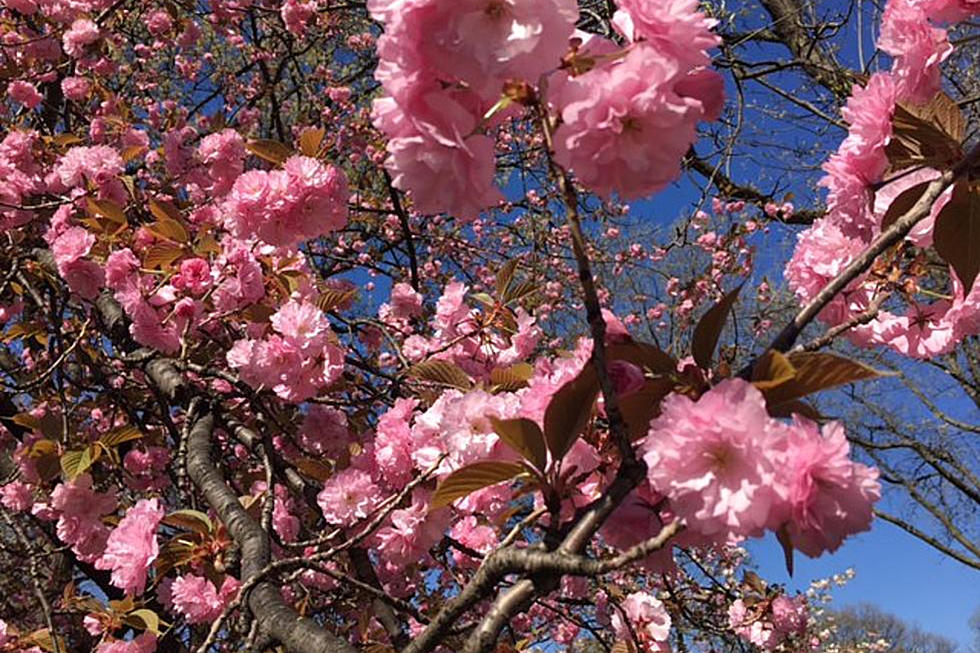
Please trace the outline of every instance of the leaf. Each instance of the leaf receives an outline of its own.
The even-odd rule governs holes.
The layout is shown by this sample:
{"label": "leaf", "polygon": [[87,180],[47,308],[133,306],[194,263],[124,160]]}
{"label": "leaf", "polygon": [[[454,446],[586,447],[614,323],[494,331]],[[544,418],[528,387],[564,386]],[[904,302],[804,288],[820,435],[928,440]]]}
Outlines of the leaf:
{"label": "leaf", "polygon": [[964,180],[954,186],[951,199],[937,215],[933,234],[934,246],[937,252],[952,268],[964,286],[964,293],[969,294],[980,271],[980,185],[971,185]]}
{"label": "leaf", "polygon": [[789,418],[796,414],[798,414],[811,420],[817,422],[824,420],[824,416],[811,405],[801,400],[791,400],[774,405],[767,405],[768,412],[772,417]]}
{"label": "leaf", "polygon": [[145,436],[138,428],[132,425],[128,425],[113,429],[99,438],[99,441],[107,447],[114,447],[126,442],[140,439]]}
{"label": "leaf", "polygon": [[539,291],[540,287],[537,283],[530,280],[515,284],[511,284],[502,299],[508,305],[518,303]]}
{"label": "leaf", "polygon": [[692,354],[695,361],[701,369],[709,369],[717,344],[733,305],[742,287],[741,284],[725,296],[704,315],[695,327],[692,342]]}
{"label": "leaf", "polygon": [[911,187],[900,193],[892,202],[889,206],[882,220],[881,229],[885,230],[897,220],[909,212],[922,196],[931,182],[922,182]]}
{"label": "leaf", "polygon": [[327,312],[345,306],[357,296],[357,289],[348,290],[330,289],[326,289],[320,295],[317,301],[317,305],[322,311]]}
{"label": "leaf", "polygon": [[105,218],[117,224],[123,225],[127,224],[127,219],[123,207],[117,203],[110,200],[101,200],[89,198],[87,204],[89,212],[94,215]]}
{"label": "leaf", "polygon": [[794,549],[786,526],[784,525],[778,530],[776,532],[777,539],[783,550],[786,567],[788,575],[792,577],[794,569],[794,562],[793,555]]}
{"label": "leaf", "polygon": [[165,270],[171,267],[174,262],[183,256],[184,252],[182,248],[176,245],[164,243],[157,243],[148,248],[143,258],[143,267],[150,269],[156,269]]}
{"label": "leaf", "polygon": [[127,625],[145,630],[158,635],[160,634],[160,618],[153,610],[142,608],[133,611],[125,616],[124,621]]}
{"label": "leaf", "polygon": [[171,204],[158,201],[150,198],[148,205],[150,213],[158,220],[154,223],[146,227],[149,231],[163,238],[181,243],[189,243],[189,235],[182,223],[180,211]]}
{"label": "leaf", "polygon": [[470,389],[473,384],[469,376],[460,368],[452,362],[436,359],[421,362],[408,369],[407,375],[412,377],[461,389]]}
{"label": "leaf", "polygon": [[246,149],[251,153],[278,166],[292,155],[292,150],[284,144],[277,141],[264,139],[252,140],[246,144]]}
{"label": "leaf", "polygon": [[318,481],[322,482],[327,480],[332,475],[333,471],[330,466],[320,461],[310,458],[302,457],[295,461],[295,466],[304,474]]}
{"label": "leaf", "polygon": [[326,132],[324,128],[312,128],[304,131],[300,137],[300,152],[307,157],[315,158],[318,154]]}
{"label": "leaf", "polygon": [[509,259],[498,271],[496,275],[496,283],[495,285],[497,297],[503,299],[507,296],[507,293],[514,280],[518,264],[518,259]]}
{"label": "leaf", "polygon": [[927,166],[942,169],[963,157],[961,145],[965,130],[965,123],[962,113],[954,101],[944,92],[940,92],[924,105],[915,105],[900,103],[896,106],[892,122],[894,135],[884,150],[893,169],[898,170],[913,166]]}
{"label": "leaf", "polygon": [[491,416],[489,419],[496,434],[513,449],[531,463],[541,472],[545,469],[547,462],[547,452],[543,434],[537,423],[529,419],[521,418],[502,420]]}
{"label": "leaf", "polygon": [[553,396],[545,412],[544,425],[545,439],[554,461],[559,461],[581,434],[592,415],[593,407],[599,391],[598,377],[591,363],[587,362],[582,371],[573,379],[561,387]]}
{"label": "leaf", "polygon": [[188,509],[182,509],[166,515],[162,521],[166,525],[170,526],[191,532],[202,534],[207,534],[212,532],[214,528],[213,523],[207,514],[196,510]]}
{"label": "leaf", "polygon": [[430,509],[437,509],[448,505],[456,500],[467,496],[473,492],[489,486],[513,479],[526,471],[522,464],[502,461],[481,461],[461,468],[452,473],[440,482],[430,501]]}
{"label": "leaf", "polygon": [[763,391],[769,405],[776,406],[813,393],[841,385],[884,376],[883,373],[859,362],[830,353],[802,352],[788,354],[788,360],[797,371],[794,379],[768,390]]}
{"label": "leaf", "polygon": [[498,392],[512,392],[528,386],[528,382],[533,375],[534,369],[529,363],[521,362],[508,367],[496,368],[490,372],[490,381],[494,386],[494,390]]}
{"label": "leaf", "polygon": [[626,423],[630,440],[636,440],[648,434],[650,421],[659,415],[662,400],[674,390],[676,385],[673,379],[665,378],[655,378],[647,381],[643,388],[633,393],[618,398],[619,409]]}
{"label": "leaf", "polygon": [[66,481],[70,482],[75,480],[78,476],[88,470],[94,462],[90,447],[84,449],[67,451],[60,457],[60,466]]}
{"label": "leaf", "polygon": [[623,360],[634,364],[654,375],[669,375],[677,372],[677,361],[654,345],[637,341],[615,344],[607,347],[607,356],[609,360]]}
{"label": "leaf", "polygon": [[47,481],[54,479],[60,472],[61,466],[57,443],[49,439],[42,439],[33,443],[28,451],[28,457],[34,461],[35,467],[42,480]]}
{"label": "leaf", "polygon": [[760,357],[752,369],[752,383],[760,390],[766,390],[776,387],[793,379],[796,375],[796,369],[785,355],[779,351],[769,350]]}

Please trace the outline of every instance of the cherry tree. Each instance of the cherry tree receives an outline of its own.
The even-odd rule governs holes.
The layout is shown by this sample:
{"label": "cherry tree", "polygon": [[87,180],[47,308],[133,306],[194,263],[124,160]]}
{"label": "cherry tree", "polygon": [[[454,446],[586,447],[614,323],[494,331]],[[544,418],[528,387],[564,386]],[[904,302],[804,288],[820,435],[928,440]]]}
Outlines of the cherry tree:
{"label": "cherry tree", "polygon": [[[953,356],[980,333],[979,147],[970,144],[968,119],[942,84],[943,65],[965,55],[976,37],[949,37],[980,11],[975,0],[889,0],[879,20],[876,69],[848,71],[821,42],[810,43],[795,0],[764,0],[773,29],[738,36],[736,17],[694,0],[459,0],[129,2],[122,0],[8,0],[0,10],[6,92],[0,155],[2,428],[0,650],[118,653],[178,651],[400,652],[599,647],[605,650],[835,650],[814,593],[793,594],[753,572],[741,544],[754,537],[776,538],[792,571],[794,557],[829,555],[872,524],[882,473],[851,451],[848,422],[821,416],[812,396],[849,384],[874,384],[883,370],[823,348],[834,342],[920,361]],[[803,72],[844,104],[838,118],[807,99],[782,93],[842,131],[821,168],[822,205],[809,208],[738,182],[698,151],[739,120],[747,75],[733,48],[762,37],[786,46]],[[705,178],[718,193],[692,208],[672,238],[624,234],[620,221],[665,196],[685,169]],[[794,305],[789,318],[767,311],[773,288],[759,277],[758,236],[775,224],[805,225],[782,269]],[[755,295],[754,340],[744,343],[726,326],[749,292]],[[938,467],[967,496],[973,467],[953,457]]]}

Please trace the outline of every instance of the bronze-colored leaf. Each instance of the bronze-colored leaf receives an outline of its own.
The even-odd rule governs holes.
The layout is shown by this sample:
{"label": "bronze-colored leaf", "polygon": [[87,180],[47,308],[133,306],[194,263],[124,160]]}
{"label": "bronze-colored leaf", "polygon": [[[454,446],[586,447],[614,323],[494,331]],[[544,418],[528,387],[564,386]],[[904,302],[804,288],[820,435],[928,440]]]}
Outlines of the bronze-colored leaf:
{"label": "bronze-colored leaf", "polygon": [[309,477],[321,482],[325,481],[333,474],[333,470],[331,466],[321,461],[310,458],[302,457],[295,461],[295,466],[304,474]]}
{"label": "bronze-colored leaf", "polygon": [[776,530],[777,539],[783,550],[785,563],[788,575],[792,578],[794,570],[794,562],[793,555],[794,549],[787,528],[784,526],[777,531]]}
{"label": "bronze-colored leaf", "polygon": [[144,227],[149,231],[155,235],[166,240],[181,244],[189,243],[190,239],[188,232],[180,221],[168,217],[164,217]]}
{"label": "bronze-colored leaf", "polygon": [[512,392],[528,386],[528,382],[533,375],[534,369],[529,363],[521,362],[508,367],[496,368],[490,372],[490,380],[496,392]]}
{"label": "bronze-colored leaf", "polygon": [[885,230],[901,217],[909,212],[922,196],[931,182],[922,182],[911,187],[900,193],[892,202],[889,206],[882,220],[881,229]]}
{"label": "bronze-colored leaf", "polygon": [[529,419],[521,418],[503,420],[490,416],[490,421],[496,434],[508,445],[527,460],[539,470],[543,471],[547,463],[547,452],[543,434],[537,423]]}
{"label": "bronze-colored leaf", "polygon": [[498,271],[496,275],[496,296],[505,301],[508,291],[514,280],[518,264],[518,260],[515,258],[507,261]]}
{"label": "bronze-colored leaf", "polygon": [[305,156],[313,158],[317,157],[326,132],[324,128],[311,128],[304,131],[300,137],[299,141],[300,147],[300,152]]}
{"label": "bronze-colored leaf", "polygon": [[692,342],[692,354],[695,361],[701,369],[709,369],[711,364],[715,349],[728,317],[741,289],[741,285],[727,294],[703,316],[695,327]]}
{"label": "bronze-colored leaf", "polygon": [[620,411],[626,423],[630,439],[635,440],[647,435],[651,420],[660,415],[661,401],[675,389],[675,383],[673,379],[662,377],[648,380],[640,390],[618,399]]}
{"label": "bronze-colored leaf", "polygon": [[252,140],[246,144],[246,149],[251,153],[278,166],[292,155],[292,150],[284,144],[277,141],[264,139]]}
{"label": "bronze-colored leaf", "polygon": [[91,214],[107,219],[117,224],[121,224],[125,225],[127,221],[123,207],[111,200],[103,200],[88,198],[87,203],[88,209]]}
{"label": "bronze-colored leaf", "polygon": [[157,243],[149,247],[143,259],[143,266],[149,269],[156,269],[165,270],[171,267],[174,262],[180,258],[184,253],[182,248],[175,245],[163,243]]}
{"label": "bronze-colored leaf", "polygon": [[123,620],[126,625],[137,628],[159,635],[161,631],[160,628],[161,621],[157,613],[147,608],[141,608],[128,613]]}
{"label": "bronze-colored leaf", "polygon": [[955,102],[944,93],[940,92],[927,104],[915,105],[899,103],[896,107],[893,118],[893,136],[885,150],[893,171],[913,166],[926,166],[942,169],[961,159],[962,153],[961,143],[964,137],[965,123],[961,112]]}
{"label": "bronze-colored leaf", "polygon": [[553,396],[545,412],[544,425],[545,439],[554,461],[560,460],[582,433],[591,418],[595,402],[599,392],[598,377],[591,362],[587,362],[582,371],[573,379],[561,387]]}
{"label": "bronze-colored leaf", "polygon": [[625,343],[618,343],[607,347],[607,356],[609,360],[622,360],[635,364],[646,372],[655,375],[669,375],[677,372],[677,361],[671,356],[652,344],[636,341]]}
{"label": "bronze-colored leaf", "polygon": [[752,369],[752,383],[760,390],[768,390],[794,379],[797,371],[787,357],[779,351],[769,350],[758,359]]}
{"label": "bronze-colored leaf", "polygon": [[83,449],[67,451],[60,457],[60,467],[65,480],[69,482],[73,481],[81,474],[89,470],[94,462],[90,446]]}
{"label": "bronze-colored leaf", "polygon": [[794,399],[800,398],[816,392],[841,385],[883,376],[883,373],[859,362],[835,354],[815,352],[797,352],[788,355],[788,360],[796,370],[795,379],[764,391],[769,406],[778,406]]}
{"label": "bronze-colored leaf", "polygon": [[526,472],[525,468],[522,464],[502,461],[482,461],[460,468],[452,473],[440,482],[430,501],[430,508],[435,509],[443,507],[480,489],[513,479]]}
{"label": "bronze-colored leaf", "polygon": [[969,294],[980,271],[980,184],[972,184],[964,180],[955,185],[950,199],[937,216],[933,234],[935,250],[950,265],[965,288],[965,294]]}
{"label": "bronze-colored leaf", "polygon": [[465,390],[471,388],[473,384],[471,379],[462,369],[452,362],[438,359],[424,361],[412,366],[407,372],[408,376]]}
{"label": "bronze-colored leaf", "polygon": [[164,517],[163,523],[169,526],[187,531],[206,535],[214,530],[214,525],[210,518],[204,513],[196,510],[188,509],[182,509],[169,514]]}
{"label": "bronze-colored leaf", "polygon": [[327,312],[340,308],[346,308],[357,295],[357,289],[344,290],[329,288],[321,293],[317,301],[317,305],[322,311]]}
{"label": "bronze-colored leaf", "polygon": [[108,447],[113,447],[126,442],[142,438],[144,435],[138,428],[132,425],[128,425],[113,429],[100,437],[98,441]]}

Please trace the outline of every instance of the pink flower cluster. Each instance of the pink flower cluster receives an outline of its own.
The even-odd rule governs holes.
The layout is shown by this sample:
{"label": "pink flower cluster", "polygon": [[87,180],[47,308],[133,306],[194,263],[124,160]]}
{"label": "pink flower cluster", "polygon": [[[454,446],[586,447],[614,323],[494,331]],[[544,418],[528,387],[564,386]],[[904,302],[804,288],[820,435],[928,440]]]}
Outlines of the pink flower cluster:
{"label": "pink flower cluster", "polygon": [[231,576],[225,576],[219,589],[208,578],[193,574],[187,574],[178,577],[171,583],[169,593],[174,612],[183,616],[188,624],[208,623],[217,619],[227,605],[237,594],[240,584],[238,580]]}
{"label": "pink flower cluster", "polygon": [[157,498],[153,499],[142,499],[130,508],[114,530],[109,534],[104,553],[95,563],[96,569],[111,570],[111,581],[113,585],[123,590],[130,596],[140,596],[145,588],[148,569],[159,554],[159,545],[156,538],[156,530],[166,513]]}
{"label": "pink flower cluster", "polygon": [[42,190],[44,185],[41,179],[41,170],[35,159],[33,150],[38,138],[35,132],[11,130],[0,142],[0,228],[10,228],[19,226],[31,220],[35,214],[27,210],[16,208],[22,206],[28,196]]}
{"label": "pink flower cluster", "polygon": [[681,160],[695,138],[695,126],[701,120],[717,120],[722,108],[723,92],[721,75],[704,68],[710,61],[705,51],[721,41],[709,31],[715,23],[699,12],[697,0],[674,0],[670,2],[634,0],[620,2],[613,23],[631,44],[623,56],[615,56],[617,45],[593,36],[580,46],[577,57],[594,57],[600,63],[586,73],[556,80],[550,99],[561,109],[562,125],[555,134],[555,157],[560,164],[573,170],[582,184],[607,197],[614,192],[626,199],[640,198],[659,190],[679,175]]}
{"label": "pink flower cluster", "polygon": [[308,301],[289,300],[272,316],[270,322],[273,332],[259,339],[246,338],[237,341],[227,353],[228,364],[239,371],[242,379],[254,387],[269,388],[286,401],[301,402],[315,395],[320,388],[331,385],[341,377],[344,365],[344,351],[335,341],[335,337],[322,310]]}
{"label": "pink flower cluster", "polygon": [[[429,337],[418,334],[407,335],[402,346],[402,353],[410,361],[417,362],[428,358],[451,361],[476,379],[486,379],[493,369],[522,361],[530,355],[540,340],[541,332],[533,316],[519,306],[513,316],[517,332],[509,333],[504,330],[488,328],[484,324],[488,307],[474,308],[467,303],[468,286],[454,280],[446,286],[436,305],[436,312],[432,320],[433,335]],[[379,318],[401,333],[412,333],[409,319],[420,314],[421,296],[404,283],[393,286],[391,302],[380,307]]]}
{"label": "pink flower cluster", "polygon": [[821,430],[815,423],[797,416],[791,424],[769,417],[762,394],[751,383],[738,379],[727,379],[694,401],[677,393],[664,399],[661,415],[652,421],[648,435],[639,448],[649,468],[648,479],[652,490],[668,497],[670,510],[686,523],[689,530],[711,542],[726,542],[759,535],[766,529],[777,531],[784,529],[794,547],[812,558],[837,549],[847,536],[870,528],[872,505],[881,495],[876,470],[850,460],[848,444],[840,423],[830,423]]}
{"label": "pink flower cluster", "polygon": [[85,299],[94,299],[105,282],[103,268],[90,259],[86,258],[95,242],[95,236],[84,228],[75,226],[67,229],[57,236],[50,246],[59,273],[74,293]]}
{"label": "pink flower cluster", "polygon": [[808,608],[805,597],[801,595],[791,598],[783,594],[749,608],[742,599],[734,600],[728,612],[730,626],[734,632],[747,641],[766,650],[774,650],[794,635],[801,635],[806,631],[808,620]]}
{"label": "pink flower cluster", "polygon": [[80,560],[87,562],[96,562],[103,554],[111,530],[101,521],[102,517],[115,511],[117,502],[115,495],[111,493],[105,494],[95,491],[92,487],[92,477],[83,473],[72,482],[59,484],[52,493],[50,507],[57,516],[56,532],[59,539],[69,545]]}
{"label": "pink flower cluster", "polygon": [[559,67],[578,16],[575,0],[466,0],[450,3],[433,0],[371,0],[367,6],[373,17],[384,24],[385,32],[378,41],[379,65],[375,76],[388,94],[374,103],[374,124],[389,137],[387,166],[397,187],[411,192],[417,209],[430,214],[445,211],[468,219],[502,199],[494,184],[494,140],[486,134],[483,116],[498,102],[508,79],[536,83],[540,76]]}
{"label": "pink flower cluster", "polygon": [[130,640],[112,640],[101,643],[96,649],[94,653],[154,653],[157,648],[156,636],[152,633],[146,632]]}
{"label": "pink flower cluster", "polygon": [[621,611],[614,611],[611,618],[613,628],[618,638],[623,641],[632,641],[631,633],[635,632],[644,646],[643,650],[654,651],[670,651],[667,641],[670,633],[671,619],[663,603],[650,593],[644,592],[635,592],[628,595],[621,605]]}
{"label": "pink flower cluster", "polygon": [[[891,203],[901,192],[918,183],[934,178],[938,173],[929,169],[906,173],[891,181],[884,178],[889,162],[885,150],[892,138],[892,116],[898,103],[919,103],[929,100],[939,89],[939,65],[951,52],[946,30],[934,24],[941,20],[959,19],[980,10],[976,3],[941,0],[918,2],[911,0],[890,0],[884,13],[879,46],[893,57],[892,70],[874,73],[863,88],[855,88],[842,113],[850,125],[848,135],[823,168],[827,174],[821,183],[828,188],[828,213],[799,235],[799,242],[785,270],[786,279],[800,301],[806,304],[881,232],[881,222]],[[954,272],[950,270],[952,299],[923,302],[911,300],[904,315],[882,310],[872,322],[850,330],[848,335],[855,345],[884,345],[911,357],[926,358],[950,351],[961,339],[980,332],[980,286],[975,285],[968,294]],[[857,279],[822,312],[819,318],[829,324],[838,325],[869,309],[881,289],[879,281],[867,275]],[[931,216],[919,223],[907,239],[916,246],[930,247],[935,216],[949,199],[949,190],[934,204]]]}
{"label": "pink flower cluster", "polygon": [[271,245],[288,247],[342,228],[346,224],[348,189],[346,178],[341,170],[309,157],[295,155],[286,160],[282,170],[254,170],[244,173],[236,179],[224,204],[225,227],[239,239],[258,238]]}
{"label": "pink flower cluster", "polygon": [[[576,3],[566,0],[468,0],[462,3],[441,3],[430,0],[376,0],[368,8],[387,30],[379,41],[380,62],[376,75],[388,94],[374,104],[374,124],[389,137],[387,165],[398,188],[411,191],[417,209],[430,213],[445,211],[470,219],[502,197],[494,184],[494,143],[488,129],[514,97],[500,103],[508,84],[511,94],[520,82],[535,86],[541,77],[559,69],[570,45],[577,13]],[[629,0],[621,2],[613,23],[629,44],[624,54],[615,42],[595,37],[574,46],[573,61],[588,61],[589,70],[556,75],[548,99],[563,119],[555,137],[555,158],[591,189],[607,196],[614,191],[625,197],[640,197],[660,189],[679,174],[679,162],[694,139],[697,121],[717,119],[722,107],[722,78],[703,68],[709,61],[705,51],[719,42],[710,30],[714,23],[698,11],[696,0]],[[442,183],[448,170],[456,183]]]}
{"label": "pink flower cluster", "polygon": [[128,194],[119,178],[125,167],[121,157],[115,149],[102,145],[87,147],[73,147],[64,155],[46,179],[49,191],[60,194],[70,190],[75,195],[82,195],[87,192],[86,183],[95,185],[98,191],[97,198],[112,200],[121,205],[125,204]]}

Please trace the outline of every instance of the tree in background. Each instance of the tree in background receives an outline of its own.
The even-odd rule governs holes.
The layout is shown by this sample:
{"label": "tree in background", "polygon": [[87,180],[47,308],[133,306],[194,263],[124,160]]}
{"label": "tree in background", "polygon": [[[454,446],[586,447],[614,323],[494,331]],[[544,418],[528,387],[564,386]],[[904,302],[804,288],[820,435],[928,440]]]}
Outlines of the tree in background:
{"label": "tree in background", "polygon": [[[818,6],[775,0],[737,9],[685,0],[546,0],[194,1],[8,0],[0,11],[5,100],[0,148],[0,303],[4,476],[0,491],[0,650],[354,652],[579,648],[610,650],[834,650],[815,592],[792,594],[754,574],[739,543],[763,535],[780,541],[790,570],[795,556],[826,555],[869,526],[884,483],[905,491],[939,526],[879,513],[967,564],[978,566],[967,515],[976,505],[975,445],[951,443],[976,430],[960,404],[922,390],[927,366],[951,377],[958,393],[976,390],[975,341],[980,328],[977,162],[969,70],[975,51],[974,0],[890,0],[881,16],[860,4],[837,22]],[[896,399],[859,389],[886,387],[886,365],[901,373],[927,413],[955,431],[912,432]],[[867,407],[855,420],[828,420],[808,398],[836,388],[851,394],[844,408]],[[845,66],[832,38],[855,25],[858,67]],[[773,233],[793,226],[793,251],[770,248]],[[865,36],[864,20],[880,26],[875,51]],[[773,302],[782,276],[792,304]],[[704,187],[673,185],[686,171]],[[849,437],[868,458],[853,457]]]}

